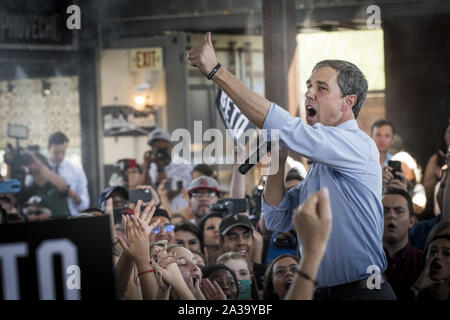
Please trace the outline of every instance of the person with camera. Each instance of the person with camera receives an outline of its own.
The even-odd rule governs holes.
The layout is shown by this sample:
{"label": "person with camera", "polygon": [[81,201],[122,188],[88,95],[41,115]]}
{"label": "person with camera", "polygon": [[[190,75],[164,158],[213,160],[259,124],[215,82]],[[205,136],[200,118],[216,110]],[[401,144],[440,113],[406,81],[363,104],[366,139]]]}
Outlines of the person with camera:
{"label": "person with camera", "polygon": [[144,153],[144,161],[143,170],[145,175],[144,180],[144,185],[152,185],[156,187],[165,180],[172,212],[176,212],[188,206],[187,202],[181,193],[182,188],[188,188],[191,181],[192,166],[182,158],[172,154],[173,146],[171,142],[169,133],[163,129],[157,128],[148,135],[148,145],[153,149]]}
{"label": "person with camera", "polygon": [[51,213],[53,219],[63,219],[68,217],[71,215],[67,200],[68,197],[74,196],[74,192],[62,177],[51,170],[46,158],[42,154],[38,153],[34,154],[28,153],[31,158],[31,162],[28,167],[34,181],[29,186],[25,186],[20,193],[17,194],[17,198],[20,203],[24,203],[33,196],[38,196],[45,200]]}
{"label": "person with camera", "polygon": [[67,195],[67,199],[69,210],[71,215],[78,215],[79,212],[88,208],[90,201],[88,190],[86,174],[82,168],[74,165],[65,159],[66,150],[68,149],[69,140],[66,135],[61,132],[54,132],[49,138],[48,146],[49,156],[49,163],[50,167],[53,171],[64,179],[69,188]]}

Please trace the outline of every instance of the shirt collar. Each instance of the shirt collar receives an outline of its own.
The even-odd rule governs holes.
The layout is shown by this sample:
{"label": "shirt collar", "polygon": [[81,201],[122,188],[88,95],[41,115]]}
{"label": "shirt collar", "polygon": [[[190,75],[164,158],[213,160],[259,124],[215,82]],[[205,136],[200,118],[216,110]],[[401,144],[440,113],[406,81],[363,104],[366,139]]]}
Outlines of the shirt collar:
{"label": "shirt collar", "polygon": [[359,128],[355,119],[350,119],[352,120],[348,120],[338,125],[337,127],[343,129],[357,129]]}
{"label": "shirt collar", "polygon": [[[56,163],[55,163],[50,159],[48,159],[48,161],[51,167],[54,168],[56,167]],[[65,159],[63,159],[58,165],[59,169],[60,168],[63,166]]]}

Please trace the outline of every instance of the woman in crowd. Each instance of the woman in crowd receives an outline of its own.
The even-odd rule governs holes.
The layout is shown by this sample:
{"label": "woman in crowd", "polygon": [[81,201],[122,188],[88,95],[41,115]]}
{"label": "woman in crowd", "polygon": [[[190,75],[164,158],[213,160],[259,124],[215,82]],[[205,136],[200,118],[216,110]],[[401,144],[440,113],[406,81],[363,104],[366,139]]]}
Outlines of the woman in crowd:
{"label": "woman in crowd", "polygon": [[298,267],[299,260],[297,257],[287,254],[283,254],[272,261],[266,271],[264,283],[264,300],[283,300],[285,297],[291,284],[293,283],[295,275],[295,271]]}
{"label": "woman in crowd", "polygon": [[205,255],[206,261],[206,265],[215,263],[218,258],[222,252],[220,248],[219,229],[220,222],[222,221],[222,214],[217,212],[213,212],[202,218],[199,224],[199,227],[202,233],[203,239],[203,251]]}
{"label": "woman in crowd", "polygon": [[256,281],[253,274],[249,271],[253,269],[251,261],[247,258],[236,252],[226,252],[217,258],[217,263],[225,265],[231,269],[234,272],[239,283],[239,300],[260,300],[259,294],[256,285]]}
{"label": "woman in crowd", "polygon": [[235,274],[231,269],[226,266],[222,264],[212,264],[207,266],[202,270],[204,278],[208,278],[212,282],[216,282],[222,290],[227,300],[236,300],[238,296],[238,281]]}
{"label": "woman in crowd", "polygon": [[[186,284],[196,299],[201,300],[205,299],[200,289],[200,282],[202,278],[202,274],[201,269],[197,266],[197,262],[194,256],[190,250],[178,244],[168,246],[167,250],[168,256],[173,256],[184,280]],[[171,292],[170,295],[172,300],[177,300],[181,298],[176,292]],[[160,285],[160,290],[166,291],[170,289],[168,286]]]}
{"label": "woman in crowd", "polygon": [[424,187],[421,183],[421,170],[415,159],[409,154],[407,152],[401,151],[393,156],[390,160],[401,161],[401,168],[407,183],[407,191],[411,196],[413,200],[414,213],[421,214],[425,208],[427,200]]}
{"label": "woman in crowd", "polygon": [[190,222],[186,221],[175,225],[175,242],[182,245],[192,251],[202,251],[202,237],[200,229],[194,224]]}
{"label": "woman in crowd", "polygon": [[422,273],[411,288],[412,293],[417,300],[450,300],[450,235],[448,234],[440,234],[434,237],[430,242],[426,250],[426,260],[425,267]]}

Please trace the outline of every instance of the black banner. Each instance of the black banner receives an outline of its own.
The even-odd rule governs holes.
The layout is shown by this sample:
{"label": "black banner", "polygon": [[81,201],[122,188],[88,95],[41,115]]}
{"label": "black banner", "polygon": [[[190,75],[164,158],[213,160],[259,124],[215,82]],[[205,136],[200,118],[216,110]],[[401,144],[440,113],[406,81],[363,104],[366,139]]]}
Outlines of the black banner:
{"label": "black banner", "polygon": [[239,109],[225,92],[219,89],[216,99],[217,107],[226,128],[232,130],[233,136],[236,142],[244,132],[249,129],[255,129],[254,124],[248,120],[248,119]]}
{"label": "black banner", "polygon": [[35,300],[40,299],[44,300],[115,299],[111,236],[108,216],[70,219],[66,220],[0,225],[0,300]]}
{"label": "black banner", "polygon": [[66,24],[67,20],[70,16],[67,12],[67,8],[73,4],[77,4],[77,2],[69,0],[4,0],[0,2],[0,47],[6,45],[13,46],[33,46],[36,48],[43,46],[73,46],[74,38],[73,30],[69,30]]}

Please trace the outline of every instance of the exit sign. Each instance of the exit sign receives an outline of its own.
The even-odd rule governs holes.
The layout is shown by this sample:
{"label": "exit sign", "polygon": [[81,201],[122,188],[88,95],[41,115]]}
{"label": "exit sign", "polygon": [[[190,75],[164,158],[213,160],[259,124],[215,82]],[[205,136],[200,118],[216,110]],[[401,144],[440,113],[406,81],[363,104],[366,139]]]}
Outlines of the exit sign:
{"label": "exit sign", "polygon": [[131,50],[131,71],[135,71],[147,69],[154,70],[162,70],[163,68],[162,48],[145,48],[143,49]]}

